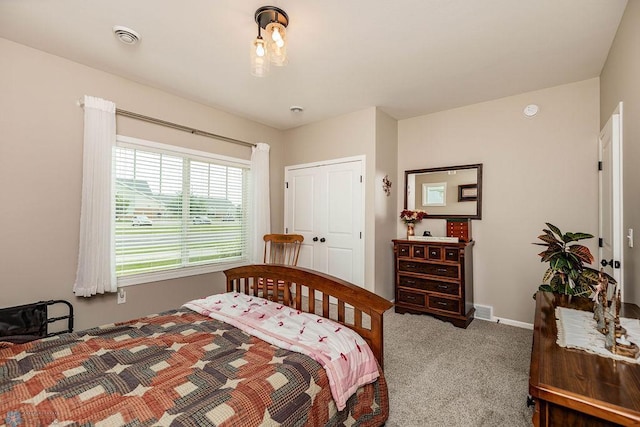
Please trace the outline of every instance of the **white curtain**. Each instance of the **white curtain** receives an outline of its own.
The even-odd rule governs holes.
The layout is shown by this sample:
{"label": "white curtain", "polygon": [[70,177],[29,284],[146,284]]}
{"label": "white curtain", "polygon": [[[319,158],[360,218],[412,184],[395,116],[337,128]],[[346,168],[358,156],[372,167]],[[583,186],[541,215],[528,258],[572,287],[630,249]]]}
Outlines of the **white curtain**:
{"label": "white curtain", "polygon": [[259,143],[252,148],[251,165],[251,183],[252,207],[250,215],[252,217],[250,239],[249,245],[251,258],[252,263],[263,263],[263,249],[264,245],[263,236],[270,233],[270,198],[269,175],[269,155],[270,145],[263,143]]}
{"label": "white curtain", "polygon": [[84,131],[83,174],[78,265],[76,280],[73,287],[74,294],[87,297],[100,293],[117,291],[117,284],[115,274],[115,260],[113,254],[112,209],[112,151],[116,141],[115,103],[102,99],[85,95],[84,102]]}

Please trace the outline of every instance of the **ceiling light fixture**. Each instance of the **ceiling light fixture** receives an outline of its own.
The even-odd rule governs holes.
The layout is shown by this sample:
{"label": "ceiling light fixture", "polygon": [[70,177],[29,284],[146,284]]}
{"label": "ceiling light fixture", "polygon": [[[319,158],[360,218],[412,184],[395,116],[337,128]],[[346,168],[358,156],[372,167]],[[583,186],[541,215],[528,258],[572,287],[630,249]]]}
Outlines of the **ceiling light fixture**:
{"label": "ceiling light fixture", "polygon": [[[265,6],[258,9],[255,14],[255,20],[258,25],[258,36],[253,40],[251,48],[251,74],[258,77],[263,77],[268,73],[270,62],[277,66],[283,66],[287,64],[286,43],[286,29],[289,23],[289,18],[285,11],[274,6]],[[266,34],[266,41],[261,34],[261,29],[264,29]]]}

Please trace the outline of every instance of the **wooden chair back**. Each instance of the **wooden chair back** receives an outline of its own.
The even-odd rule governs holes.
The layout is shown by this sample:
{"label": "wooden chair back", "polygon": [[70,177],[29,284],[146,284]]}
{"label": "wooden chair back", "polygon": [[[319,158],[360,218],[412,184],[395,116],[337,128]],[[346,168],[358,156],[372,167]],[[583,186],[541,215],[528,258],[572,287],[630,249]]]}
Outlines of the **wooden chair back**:
{"label": "wooden chair back", "polygon": [[304,237],[298,234],[268,234],[263,237],[265,243],[264,250],[264,257],[263,262],[266,264],[280,264],[292,266],[296,266],[298,261],[299,254]]}

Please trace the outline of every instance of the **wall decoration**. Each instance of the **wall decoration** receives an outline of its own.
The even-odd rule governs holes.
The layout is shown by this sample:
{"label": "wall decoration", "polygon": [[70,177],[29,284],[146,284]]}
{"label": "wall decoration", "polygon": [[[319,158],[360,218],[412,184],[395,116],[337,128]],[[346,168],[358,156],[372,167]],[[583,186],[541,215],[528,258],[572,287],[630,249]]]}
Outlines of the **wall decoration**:
{"label": "wall decoration", "polygon": [[465,185],[458,185],[458,202],[469,201],[477,201],[478,195],[478,188],[477,184],[469,184]]}
{"label": "wall decoration", "polygon": [[383,183],[382,187],[386,195],[389,196],[391,195],[391,190],[392,182],[389,180],[388,175],[385,175],[385,177],[383,177],[382,182]]}

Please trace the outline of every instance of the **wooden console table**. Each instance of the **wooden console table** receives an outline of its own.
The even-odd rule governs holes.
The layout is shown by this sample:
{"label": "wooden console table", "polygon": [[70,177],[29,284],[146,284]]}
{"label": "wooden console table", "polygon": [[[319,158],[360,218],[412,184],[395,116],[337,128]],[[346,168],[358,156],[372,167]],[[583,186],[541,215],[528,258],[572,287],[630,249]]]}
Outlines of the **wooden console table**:
{"label": "wooden console table", "polygon": [[[536,299],[536,309],[530,371],[529,391],[536,401],[536,408],[533,419],[535,426],[587,426],[640,425],[640,365],[594,355],[580,350],[563,348],[556,344],[557,334],[555,308],[559,306],[589,311],[593,304],[588,298],[573,298],[545,292],[538,292]],[[628,318],[640,318],[640,309],[636,304],[622,304],[621,316]]]}

